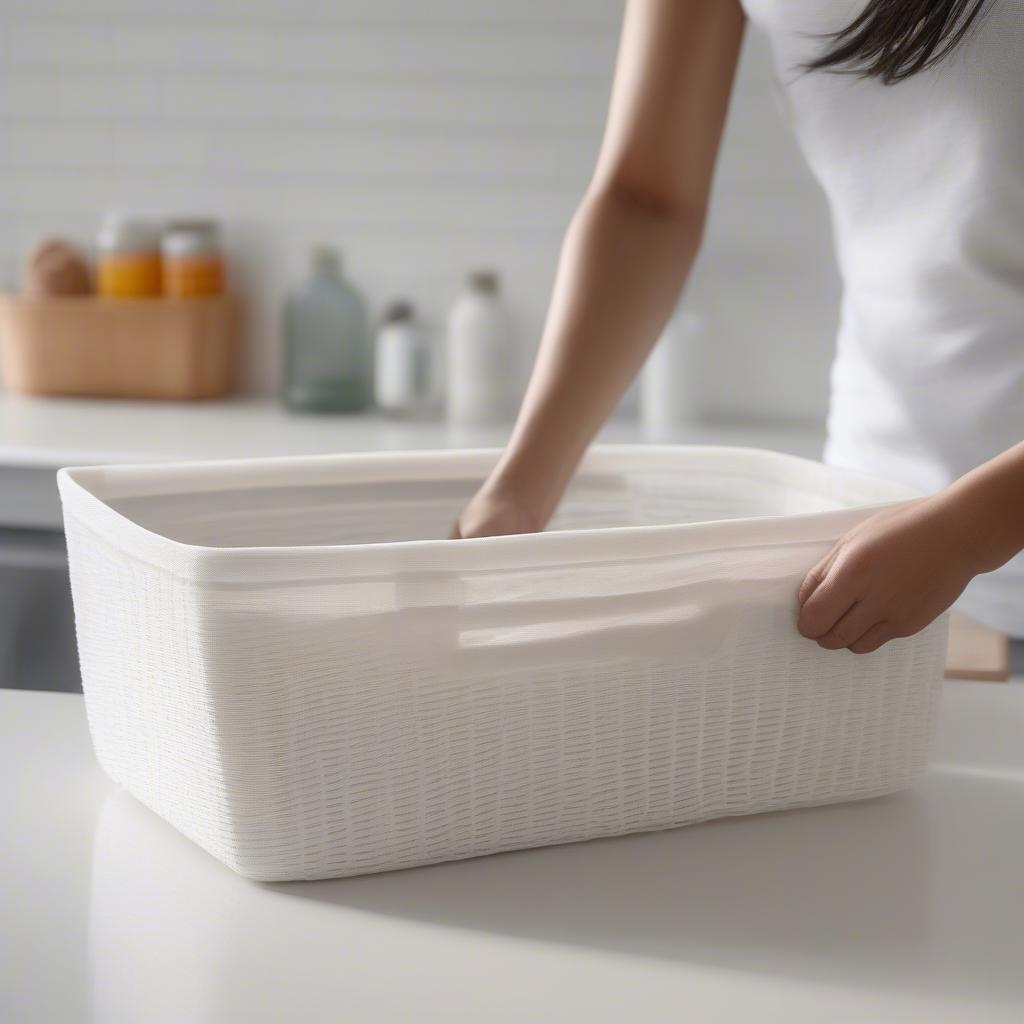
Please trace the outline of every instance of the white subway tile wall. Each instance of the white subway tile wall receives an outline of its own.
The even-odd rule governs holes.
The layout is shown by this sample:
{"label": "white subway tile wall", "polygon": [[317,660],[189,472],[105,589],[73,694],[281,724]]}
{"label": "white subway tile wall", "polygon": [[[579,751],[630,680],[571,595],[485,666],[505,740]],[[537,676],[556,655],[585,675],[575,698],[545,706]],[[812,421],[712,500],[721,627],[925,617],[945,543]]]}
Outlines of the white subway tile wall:
{"label": "white subway tile wall", "polygon": [[[235,284],[249,302],[245,388],[269,393],[277,383],[279,305],[286,285],[304,273],[307,251],[314,242],[337,243],[375,309],[398,295],[412,299],[437,331],[466,270],[478,265],[499,268],[518,318],[525,365],[541,327],[562,234],[589,176],[600,138],[622,8],[609,0],[307,0],[91,0],[0,0],[0,287],[15,288],[26,248],[44,234],[59,233],[89,245],[102,210],[116,208],[163,214],[214,214],[225,221]],[[710,343],[701,360],[707,414],[817,419],[824,413],[838,291],[823,200],[803,167],[778,108],[765,43],[755,37],[747,41],[722,156],[704,252],[684,301],[708,316]]]}

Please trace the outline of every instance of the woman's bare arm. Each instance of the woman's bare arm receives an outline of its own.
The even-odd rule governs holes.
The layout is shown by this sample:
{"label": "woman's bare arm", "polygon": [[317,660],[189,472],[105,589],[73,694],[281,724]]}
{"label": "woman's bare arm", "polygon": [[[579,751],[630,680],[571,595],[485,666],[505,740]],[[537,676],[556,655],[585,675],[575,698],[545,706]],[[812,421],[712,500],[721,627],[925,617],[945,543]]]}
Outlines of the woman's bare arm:
{"label": "woman's bare arm", "polygon": [[699,246],[714,168],[745,23],[738,0],[628,0],[605,134],[593,179],[567,233],[537,361],[511,439],[495,471],[460,516],[455,536],[478,536],[534,530],[544,527],[585,449],[636,374],[672,312]]}

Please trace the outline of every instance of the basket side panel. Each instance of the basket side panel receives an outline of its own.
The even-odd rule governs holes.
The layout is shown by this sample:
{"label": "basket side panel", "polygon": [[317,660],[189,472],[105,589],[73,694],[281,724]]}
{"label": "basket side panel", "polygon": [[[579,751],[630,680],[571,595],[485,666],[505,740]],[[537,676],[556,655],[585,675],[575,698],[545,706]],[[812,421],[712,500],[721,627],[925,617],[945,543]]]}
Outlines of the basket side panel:
{"label": "basket side panel", "polygon": [[65,513],[65,521],[81,672],[90,730],[98,760],[106,772],[133,795],[218,858],[229,862],[234,846],[232,820],[223,780],[219,726],[209,691],[202,637],[203,598],[190,584],[125,555],[74,515]]}
{"label": "basket side panel", "polygon": [[[227,860],[244,874],[261,880],[334,877],[695,822],[711,818],[875,796],[903,788],[925,765],[940,685],[945,623],[867,656],[822,651],[794,630],[795,592],[804,569],[820,552],[766,549],[641,563],[628,561],[566,573],[499,571],[456,581],[440,572],[430,583],[325,581],[307,585],[226,588],[204,595],[205,662],[223,759],[225,798],[232,809],[234,847]],[[649,598],[660,586],[683,582],[688,595],[679,622]],[[587,611],[606,597],[614,598],[614,615],[596,619]],[[693,619],[705,596],[715,615]],[[682,646],[659,647],[684,629]]]}

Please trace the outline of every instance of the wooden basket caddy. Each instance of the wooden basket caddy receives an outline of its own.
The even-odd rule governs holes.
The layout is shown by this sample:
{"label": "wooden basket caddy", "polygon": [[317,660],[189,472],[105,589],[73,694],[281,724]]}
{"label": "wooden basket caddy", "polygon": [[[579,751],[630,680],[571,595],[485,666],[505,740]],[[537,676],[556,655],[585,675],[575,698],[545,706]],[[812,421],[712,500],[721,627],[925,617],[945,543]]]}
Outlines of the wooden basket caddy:
{"label": "wooden basket caddy", "polygon": [[27,394],[177,400],[211,399],[227,395],[235,384],[239,314],[238,301],[230,297],[175,299],[108,299],[85,297],[34,299],[0,296],[0,367],[7,390]]}

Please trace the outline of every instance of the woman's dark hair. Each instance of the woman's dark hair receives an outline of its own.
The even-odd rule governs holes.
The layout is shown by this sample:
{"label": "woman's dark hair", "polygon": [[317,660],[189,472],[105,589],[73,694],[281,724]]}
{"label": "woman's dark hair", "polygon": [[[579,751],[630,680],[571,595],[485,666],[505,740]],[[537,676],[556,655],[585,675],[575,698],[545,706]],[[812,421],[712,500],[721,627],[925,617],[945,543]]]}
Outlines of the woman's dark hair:
{"label": "woman's dark hair", "polygon": [[806,70],[827,70],[877,78],[887,85],[899,82],[939,62],[961,43],[979,17],[988,0],[868,0],[864,9],[851,23],[831,37],[831,44],[824,54],[806,63]]}

